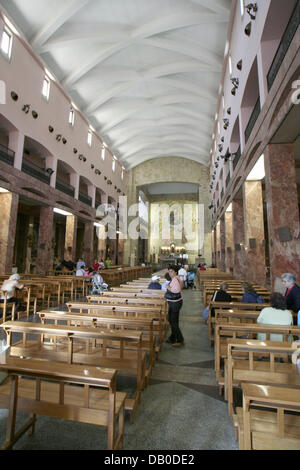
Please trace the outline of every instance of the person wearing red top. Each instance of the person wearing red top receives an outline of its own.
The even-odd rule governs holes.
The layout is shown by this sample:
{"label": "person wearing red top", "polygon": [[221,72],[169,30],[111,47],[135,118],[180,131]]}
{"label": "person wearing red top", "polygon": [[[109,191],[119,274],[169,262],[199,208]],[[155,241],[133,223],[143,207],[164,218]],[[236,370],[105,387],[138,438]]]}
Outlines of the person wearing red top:
{"label": "person wearing red top", "polygon": [[93,271],[98,271],[99,269],[100,264],[99,263],[96,259],[92,265]]}
{"label": "person wearing red top", "polygon": [[181,331],[179,327],[179,313],[183,303],[183,300],[181,295],[181,291],[183,287],[183,281],[180,280],[178,276],[178,266],[174,265],[171,265],[168,270],[171,280],[170,284],[167,286],[167,290],[175,294],[173,299],[167,299],[168,303],[168,320],[170,324],[171,328],[171,334],[167,341],[167,342],[172,344],[173,347],[179,347],[184,345],[184,339]]}

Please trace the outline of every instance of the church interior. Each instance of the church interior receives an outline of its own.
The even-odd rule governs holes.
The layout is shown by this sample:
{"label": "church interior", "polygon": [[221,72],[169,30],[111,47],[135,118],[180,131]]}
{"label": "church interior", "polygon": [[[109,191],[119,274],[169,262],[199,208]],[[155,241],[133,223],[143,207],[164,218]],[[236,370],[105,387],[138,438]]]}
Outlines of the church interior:
{"label": "church interior", "polygon": [[24,450],[116,450],[137,451],[260,450],[300,450],[300,0],[87,0],[0,0],[0,448]]}

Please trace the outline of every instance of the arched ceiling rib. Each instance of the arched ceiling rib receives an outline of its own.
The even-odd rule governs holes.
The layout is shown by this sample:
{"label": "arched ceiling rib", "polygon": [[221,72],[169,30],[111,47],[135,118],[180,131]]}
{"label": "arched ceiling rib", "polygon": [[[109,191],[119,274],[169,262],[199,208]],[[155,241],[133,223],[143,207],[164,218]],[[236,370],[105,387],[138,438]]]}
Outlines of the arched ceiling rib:
{"label": "arched ceiling rib", "polygon": [[0,6],[21,30],[34,49],[57,77],[71,98],[77,97],[83,112],[125,167],[130,168],[146,160],[162,156],[178,155],[208,165],[211,142],[230,10],[232,0],[66,0],[62,2],[58,0],[0,0]]}

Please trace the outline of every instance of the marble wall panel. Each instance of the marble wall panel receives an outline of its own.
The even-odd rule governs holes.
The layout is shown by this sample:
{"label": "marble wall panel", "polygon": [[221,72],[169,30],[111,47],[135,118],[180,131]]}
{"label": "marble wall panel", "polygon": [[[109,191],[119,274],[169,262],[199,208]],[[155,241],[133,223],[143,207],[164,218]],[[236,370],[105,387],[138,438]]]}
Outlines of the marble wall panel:
{"label": "marble wall panel", "polygon": [[261,181],[245,181],[244,186],[244,200],[245,222],[245,243],[247,254],[248,267],[247,272],[247,280],[264,285],[266,282],[266,267],[264,243],[265,243],[263,206],[262,189],[262,185]]}
{"label": "marble wall panel", "polygon": [[65,243],[65,255],[64,253],[65,260],[70,260],[75,261],[76,253],[76,249],[77,227],[77,217],[73,215],[69,215],[71,216],[66,216],[66,222]]}
{"label": "marble wall panel", "polygon": [[265,155],[266,188],[269,241],[270,265],[272,287],[284,272],[290,272],[296,275],[298,283],[300,282],[300,230],[299,211],[294,149],[292,144],[274,144],[266,146]]}
{"label": "marble wall panel", "polygon": [[10,193],[1,193],[0,196],[0,274],[11,273],[13,265],[13,255],[16,231],[16,226],[18,209],[19,197],[17,194],[9,192]]}
{"label": "marble wall panel", "polygon": [[232,212],[230,211],[225,213],[225,233],[226,237],[225,244],[225,260],[226,272],[230,272],[229,273],[233,272],[233,252],[234,254],[233,245],[233,241],[232,220]]}
{"label": "marble wall panel", "polygon": [[46,275],[48,271],[52,270],[53,254],[53,245],[52,241],[53,233],[53,224],[54,216],[53,207],[49,206],[41,207],[40,214],[39,228],[38,243],[37,254],[36,269],[36,273],[40,275]]}

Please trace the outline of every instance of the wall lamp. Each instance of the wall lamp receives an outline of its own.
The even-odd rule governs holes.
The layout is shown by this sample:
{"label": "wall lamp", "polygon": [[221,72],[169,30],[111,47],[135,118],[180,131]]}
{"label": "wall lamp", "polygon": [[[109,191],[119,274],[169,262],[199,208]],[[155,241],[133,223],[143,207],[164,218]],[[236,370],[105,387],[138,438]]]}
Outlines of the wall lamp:
{"label": "wall lamp", "polygon": [[241,71],[242,69],[242,58],[237,64],[237,69]]}
{"label": "wall lamp", "polygon": [[[249,3],[249,4],[245,6],[246,10],[249,15],[252,21],[256,19],[256,15],[254,14],[253,13],[255,13],[259,10],[258,9],[257,3]],[[250,12],[254,12],[252,13]]]}
{"label": "wall lamp", "polygon": [[246,26],[244,30],[245,34],[248,36],[250,36],[251,32],[251,22],[249,22]]}
{"label": "wall lamp", "polygon": [[11,94],[11,98],[15,101],[19,100],[18,99],[18,94],[16,92],[12,91]]}
{"label": "wall lamp", "polygon": [[51,176],[54,172],[54,170],[50,168],[48,168],[45,170],[48,175]]}
{"label": "wall lamp", "polygon": [[208,209],[212,209],[213,208],[213,204],[212,203],[209,207],[208,205]]}
{"label": "wall lamp", "polygon": [[38,115],[38,113],[37,112],[33,110],[32,113],[33,118],[36,119],[37,119]]}

